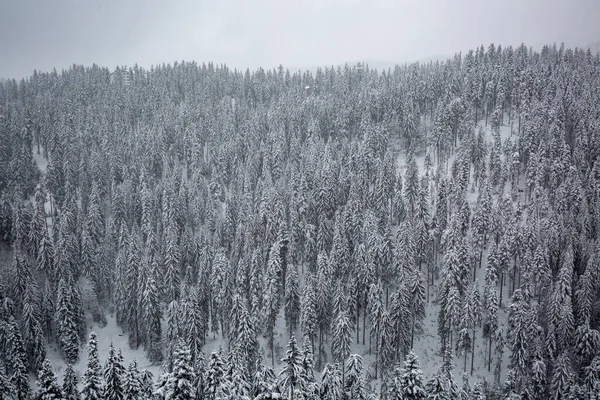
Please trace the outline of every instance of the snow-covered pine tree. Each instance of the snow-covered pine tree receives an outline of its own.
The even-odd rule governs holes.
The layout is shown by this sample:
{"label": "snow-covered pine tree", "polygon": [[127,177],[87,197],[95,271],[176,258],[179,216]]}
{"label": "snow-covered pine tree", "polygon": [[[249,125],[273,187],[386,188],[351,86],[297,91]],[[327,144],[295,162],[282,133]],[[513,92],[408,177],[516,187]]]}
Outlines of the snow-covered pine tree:
{"label": "snow-covered pine tree", "polygon": [[305,277],[305,284],[303,291],[300,314],[301,325],[303,333],[307,337],[311,344],[312,352],[314,355],[314,348],[315,338],[317,331],[317,326],[318,324],[316,310],[316,294],[314,278],[312,274],[308,273]]}
{"label": "snow-covered pine tree", "polygon": [[[344,363],[346,359],[350,354],[350,346],[352,342],[352,329],[346,309],[342,309],[338,314],[334,323],[331,348],[334,361],[339,365],[339,363]],[[345,365],[342,366],[342,381],[344,381]]]}
{"label": "snow-covered pine tree", "polygon": [[346,361],[346,373],[344,386],[345,394],[348,399],[366,400],[366,391],[364,378],[363,359],[359,354],[351,354]]}
{"label": "snow-covered pine tree", "polygon": [[12,383],[6,373],[6,370],[4,362],[0,358],[0,391],[7,400],[11,397],[8,396],[11,395],[16,392],[15,391],[14,386],[13,388]]}
{"label": "snow-covered pine tree", "polygon": [[237,336],[236,349],[240,354],[244,366],[239,366],[239,368],[243,369],[247,379],[254,375],[254,369],[259,356],[259,345],[250,314],[248,312],[244,306],[240,318]]}
{"label": "snow-covered pine tree", "polygon": [[72,364],[67,364],[64,374],[62,389],[64,396],[65,400],[80,400],[80,395],[78,391],[78,380],[77,375],[74,370]]}
{"label": "snow-covered pine tree", "polygon": [[74,363],[78,361],[79,343],[77,321],[77,317],[74,310],[75,304],[71,301],[73,296],[69,292],[70,288],[66,286],[70,280],[60,279],[58,286],[57,304],[55,318],[55,323],[57,327],[57,334],[59,346],[67,362]]}
{"label": "snow-covered pine tree", "polygon": [[88,356],[87,367],[82,380],[83,388],[81,394],[82,400],[103,400],[103,386],[102,373],[98,355],[98,345],[96,333],[92,332],[89,336],[88,349]]}
{"label": "snow-covered pine tree", "polygon": [[271,353],[272,365],[275,366],[274,353],[274,348],[275,324],[280,307],[281,297],[281,278],[282,268],[280,256],[280,243],[276,242],[271,247],[269,254],[269,259],[265,278],[263,303],[265,307],[266,329],[266,334],[268,341],[268,345]]}
{"label": "snow-covered pine tree", "polygon": [[181,324],[179,312],[179,303],[176,301],[172,301],[167,307],[166,323],[167,327],[163,345],[165,352],[163,365],[164,369],[168,372],[172,371],[174,358],[175,347],[180,336],[181,328]]}
{"label": "snow-covered pine tree", "polygon": [[569,386],[575,383],[574,380],[574,376],[569,355],[564,351],[556,360],[554,364],[554,369],[551,382],[551,399],[556,400],[560,400],[567,397]]}
{"label": "snow-covered pine tree", "polygon": [[171,220],[169,225],[164,228],[166,233],[163,259],[164,271],[164,276],[165,300],[168,304],[179,299],[180,283],[181,279],[180,260],[180,251],[177,239],[176,229],[173,222]]}
{"label": "snow-covered pine tree", "polygon": [[205,390],[204,394],[208,400],[216,400],[216,393],[219,386],[224,377],[225,371],[224,361],[223,358],[222,351],[219,347],[219,351],[213,351],[209,357],[208,364],[206,369]]}
{"label": "snow-covered pine tree", "polygon": [[123,400],[143,400],[142,393],[142,388],[141,375],[138,369],[136,360],[132,360],[129,364],[123,378],[123,389],[124,393]]}
{"label": "snow-covered pine tree", "polygon": [[299,280],[297,268],[295,266],[289,265],[287,269],[285,290],[286,290],[284,297],[284,311],[286,323],[290,337],[293,335],[297,328],[301,312],[300,303],[300,297]]}
{"label": "snow-covered pine tree", "polygon": [[141,387],[140,395],[142,399],[148,399],[152,398],[153,389],[154,381],[153,374],[147,370],[143,370],[140,377]]}
{"label": "snow-covered pine tree", "polygon": [[111,341],[109,349],[108,356],[104,369],[104,378],[105,384],[103,394],[103,399],[108,400],[124,400],[124,381],[125,369],[120,358],[120,352],[118,355]]}
{"label": "snow-covered pine tree", "polygon": [[58,383],[55,375],[53,369],[52,365],[49,360],[45,359],[42,364],[42,368],[39,370],[37,383],[36,383],[39,389],[36,397],[40,400],[61,400],[65,398],[62,390]]}
{"label": "snow-covered pine tree", "polygon": [[175,348],[173,372],[169,375],[165,390],[165,400],[193,400],[196,396],[194,384],[195,378],[195,373],[192,365],[191,364],[191,354],[189,348],[183,340],[179,340]]}
{"label": "snow-covered pine tree", "polygon": [[23,340],[28,359],[28,364],[32,370],[37,370],[41,369],[44,360],[46,356],[46,352],[44,336],[39,321],[38,303],[34,292],[35,288],[31,284],[27,286],[23,300],[21,319],[21,324],[23,335]]}
{"label": "snow-covered pine tree", "polygon": [[437,373],[427,382],[425,387],[426,395],[427,395],[426,400],[450,400],[447,390],[444,378],[441,374]]}
{"label": "snow-covered pine tree", "polygon": [[282,360],[283,366],[279,375],[280,379],[280,386],[284,395],[290,400],[292,400],[298,397],[298,393],[294,393],[300,391],[304,388],[305,382],[302,381],[303,372],[302,359],[302,354],[296,343],[295,337],[292,335],[288,343],[286,355]]}
{"label": "snow-covered pine tree", "polygon": [[[153,362],[159,362],[163,358],[161,341],[162,329],[161,323],[162,315],[162,311],[160,305],[160,296],[156,280],[152,273],[157,270],[153,267],[145,283],[141,299],[141,310],[143,325],[145,329],[146,349],[149,360]],[[153,262],[157,261],[153,257]]]}
{"label": "snow-covered pine tree", "polygon": [[398,396],[398,400],[425,400],[426,396],[425,385],[422,372],[419,364],[418,357],[411,351],[407,356],[402,369],[400,369],[399,373],[394,382],[395,392]]}
{"label": "snow-covered pine tree", "polygon": [[318,399],[319,396],[318,385],[315,379],[314,363],[313,348],[312,344],[307,336],[305,336],[303,341],[302,354],[302,375],[301,379],[304,383],[305,398],[308,400]]}
{"label": "snow-covered pine tree", "polygon": [[14,390],[14,398],[18,400],[27,400],[30,398],[31,392],[30,384],[27,369],[24,364],[21,357],[16,357],[18,358],[13,359],[13,372],[10,378],[10,384]]}
{"label": "snow-covered pine tree", "polygon": [[[278,384],[276,375],[272,368],[257,361],[256,371],[253,378],[251,394],[255,400],[270,400],[281,399],[282,397],[278,389]],[[208,399],[214,399],[213,397]]]}
{"label": "snow-covered pine tree", "polygon": [[329,364],[328,362],[325,366],[321,375],[320,392],[321,399],[326,400],[338,400],[343,398],[344,391],[341,371],[338,364]]}
{"label": "snow-covered pine tree", "polygon": [[140,292],[143,287],[140,283],[141,272],[140,272],[142,259],[141,240],[139,230],[135,229],[130,237],[129,244],[127,251],[127,256],[125,276],[125,293],[126,325],[128,333],[129,345],[135,349],[139,346],[141,340],[140,323]]}

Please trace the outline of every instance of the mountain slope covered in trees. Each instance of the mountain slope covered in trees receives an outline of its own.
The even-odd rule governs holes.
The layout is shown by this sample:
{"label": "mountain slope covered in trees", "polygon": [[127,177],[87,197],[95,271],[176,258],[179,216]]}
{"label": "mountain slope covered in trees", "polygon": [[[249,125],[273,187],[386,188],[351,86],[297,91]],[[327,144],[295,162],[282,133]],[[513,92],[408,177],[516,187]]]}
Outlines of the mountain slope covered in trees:
{"label": "mountain slope covered in trees", "polygon": [[[0,241],[0,393],[6,398],[24,400],[34,395],[28,372],[37,374],[36,394],[42,399],[369,399],[596,399],[600,397],[600,162],[600,54],[548,45],[540,51],[492,45],[444,61],[405,65],[381,73],[362,65],[300,73],[278,70],[237,71],[211,64],[173,63],[146,70],[136,67],[111,73],[106,68],[77,66],[0,84]],[[98,354],[98,335],[109,314],[123,331],[129,348],[144,351],[146,360],[161,369],[154,376],[111,344],[107,354]],[[59,380],[46,352],[55,347],[67,366]]]}

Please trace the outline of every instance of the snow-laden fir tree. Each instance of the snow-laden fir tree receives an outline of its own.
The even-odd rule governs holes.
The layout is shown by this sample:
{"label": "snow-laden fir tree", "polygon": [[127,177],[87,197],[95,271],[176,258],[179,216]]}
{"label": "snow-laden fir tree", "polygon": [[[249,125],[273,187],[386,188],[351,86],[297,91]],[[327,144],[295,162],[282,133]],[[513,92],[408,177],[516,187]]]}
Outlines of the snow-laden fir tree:
{"label": "snow-laden fir tree", "polygon": [[281,284],[280,279],[282,271],[282,265],[280,257],[280,243],[276,242],[271,247],[267,269],[265,277],[263,297],[263,303],[265,307],[265,314],[266,336],[268,340],[268,345],[271,353],[272,365],[275,366],[274,353],[274,346],[275,324],[279,311],[281,299]]}
{"label": "snow-laden fir tree", "polygon": [[193,367],[191,364],[191,356],[189,348],[182,340],[179,340],[175,348],[173,372],[169,375],[164,394],[166,400],[190,400],[194,399],[196,395],[194,386],[195,374]]}
{"label": "snow-laden fir tree", "polygon": [[318,324],[316,310],[316,295],[314,278],[312,274],[307,274],[305,278],[305,287],[304,285],[301,304],[300,317],[302,330],[304,334],[308,339],[310,341],[312,353],[314,354],[314,347]]}
{"label": "snow-laden fir tree", "polygon": [[395,377],[394,388],[393,392],[398,400],[425,400],[426,398],[425,384],[417,356],[411,351],[407,356],[402,369],[399,369],[397,376]]}
{"label": "snow-laden fir tree", "polygon": [[[352,328],[350,324],[350,319],[345,308],[338,313],[338,314],[334,324],[332,343],[332,352],[333,358],[336,363],[344,363],[350,352],[350,347],[352,340]],[[342,368],[342,380],[344,380],[345,368],[345,364]]]}
{"label": "snow-laden fir tree", "polygon": [[346,397],[350,399],[362,400],[366,400],[366,391],[364,378],[363,359],[359,354],[351,354],[346,361],[346,367],[344,387]]}
{"label": "snow-laden fir tree", "polygon": [[98,345],[96,333],[92,332],[89,336],[88,349],[88,356],[87,367],[82,380],[83,390],[82,388],[81,396],[82,400],[102,400],[104,391],[103,386],[102,372],[100,362],[98,356]]}
{"label": "snow-laden fir tree", "polygon": [[437,373],[425,384],[426,400],[450,400],[447,390],[444,378],[441,374]]}
{"label": "snow-laden fir tree", "polygon": [[225,369],[222,350],[221,351],[220,347],[218,351],[213,351],[209,357],[208,364],[206,369],[205,390],[204,394],[208,400],[216,400],[215,396],[218,388],[222,381],[225,373]]}
{"label": "snow-laden fir tree", "polygon": [[137,367],[137,363],[134,359],[128,366],[123,378],[123,387],[124,393],[123,400],[142,400],[142,383],[140,378],[141,374]]}
{"label": "snow-laden fir tree", "polygon": [[78,391],[78,378],[71,364],[67,364],[64,374],[63,381],[62,389],[64,396],[65,400],[80,400],[80,395]]}
{"label": "snow-laden fir tree", "polygon": [[326,400],[339,400],[343,398],[344,390],[341,371],[338,364],[331,364],[327,363],[324,368],[321,375],[320,392],[321,399]]}
{"label": "snow-laden fir tree", "polygon": [[103,396],[104,400],[124,400],[124,387],[125,369],[122,363],[122,359],[120,351],[117,353],[111,341],[109,349],[108,356],[104,369],[104,379],[105,383],[104,387]]}
{"label": "snow-laden fir tree", "polygon": [[7,375],[5,366],[4,362],[0,359],[0,393],[4,393],[7,398],[9,393],[14,393],[15,391],[14,386],[13,388],[12,384]]}
{"label": "snow-laden fir tree", "polygon": [[67,362],[74,363],[78,361],[79,344],[77,320],[78,320],[72,294],[73,288],[68,287],[70,280],[61,279],[58,284],[57,307],[56,305],[55,323],[57,327],[57,333],[59,346]]}
{"label": "snow-laden fir tree", "polygon": [[39,370],[37,384],[38,388],[37,398],[41,400],[61,400],[65,398],[62,390],[58,383],[55,375],[53,369],[52,365],[49,360],[46,359],[42,364],[42,368]]}
{"label": "snow-laden fir tree", "polygon": [[278,381],[275,373],[273,369],[263,363],[257,362],[256,372],[255,373],[252,380],[252,385],[251,394],[255,400],[268,400],[281,399],[282,397],[278,389]]}
{"label": "snow-laden fir tree", "polygon": [[282,360],[283,366],[279,375],[280,379],[280,386],[285,397],[292,400],[299,396],[294,392],[302,391],[305,386],[305,383],[302,379],[303,375],[302,354],[296,343],[295,337],[292,335],[288,343],[286,355]]}
{"label": "snow-laden fir tree", "polygon": [[293,335],[297,328],[301,312],[299,281],[297,267],[289,265],[287,269],[285,290],[286,290],[284,297],[284,309],[286,324],[290,337]]}

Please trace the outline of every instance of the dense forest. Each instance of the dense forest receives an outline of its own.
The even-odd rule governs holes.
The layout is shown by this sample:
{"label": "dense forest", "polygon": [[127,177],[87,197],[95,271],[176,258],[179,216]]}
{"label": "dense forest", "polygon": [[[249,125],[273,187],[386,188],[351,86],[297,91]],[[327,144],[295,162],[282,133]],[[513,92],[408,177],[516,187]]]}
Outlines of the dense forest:
{"label": "dense forest", "polygon": [[[490,44],[442,62],[416,63],[381,72],[362,64],[294,73],[284,69],[237,71],[221,65],[178,62],[146,69],[72,66],[68,71],[34,72],[28,79],[0,83],[0,399],[130,400],[249,399],[595,400],[600,399],[600,76],[600,54],[548,45],[539,50]],[[112,315],[127,339],[129,349],[111,349],[99,355],[97,333]],[[154,375],[123,355],[130,349],[140,349],[161,374]],[[434,347],[435,372],[426,375],[421,367],[423,347]],[[58,373],[48,349],[57,348],[67,367]],[[73,369],[85,352],[83,372]]]}

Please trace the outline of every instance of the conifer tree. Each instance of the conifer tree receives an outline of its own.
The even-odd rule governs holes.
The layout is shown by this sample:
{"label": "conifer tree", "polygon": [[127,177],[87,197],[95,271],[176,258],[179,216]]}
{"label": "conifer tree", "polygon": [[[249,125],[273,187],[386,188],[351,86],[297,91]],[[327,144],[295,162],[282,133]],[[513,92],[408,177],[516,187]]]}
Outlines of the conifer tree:
{"label": "conifer tree", "polygon": [[424,400],[426,397],[425,385],[417,356],[411,351],[404,362],[403,368],[399,370],[399,375],[394,383],[395,387],[395,392],[400,396],[397,398],[404,400]]}
{"label": "conifer tree", "polygon": [[96,333],[92,332],[89,337],[88,350],[88,355],[87,368],[82,380],[83,388],[81,394],[82,400],[99,400],[103,399],[103,384],[101,368],[98,356],[98,346]]}
{"label": "conifer tree", "polygon": [[286,355],[282,361],[283,367],[280,373],[280,386],[285,396],[290,400],[297,398],[298,394],[295,395],[295,392],[301,391],[304,386],[304,382],[302,380],[303,373],[302,358],[302,354],[296,343],[295,337],[292,335],[288,343]]}
{"label": "conifer tree", "polygon": [[361,356],[357,354],[351,354],[346,361],[346,374],[344,387],[346,397],[350,399],[362,400],[366,400],[366,391],[363,373],[363,360]]}
{"label": "conifer tree", "polygon": [[143,370],[140,377],[141,387],[140,395],[142,399],[152,398],[153,388],[154,383],[153,374],[147,370]]}
{"label": "conifer tree", "polygon": [[105,383],[103,397],[106,400],[124,400],[124,381],[125,369],[122,363],[120,352],[118,355],[111,342],[109,349],[108,357],[104,369],[104,379]]}
{"label": "conifer tree", "polygon": [[63,382],[62,389],[64,396],[65,400],[79,400],[80,398],[77,386],[78,386],[78,379],[76,374],[71,364],[67,364],[65,369]]}
{"label": "conifer tree", "polygon": [[58,291],[55,321],[57,328],[57,333],[59,346],[67,362],[72,363],[77,362],[79,350],[79,341],[77,321],[78,317],[74,308],[76,305],[72,300],[73,296],[69,293],[70,289],[67,285],[67,281],[60,279],[58,287]]}
{"label": "conifer tree", "polygon": [[3,400],[6,399],[10,399],[9,394],[15,393],[15,389],[12,385],[12,383],[7,376],[4,362],[0,358],[0,393],[4,396]]}
{"label": "conifer tree", "polygon": [[221,349],[218,351],[213,351],[209,359],[206,371],[205,388],[205,395],[207,399],[212,400],[216,400],[216,396],[217,390],[221,383],[224,378],[225,370],[224,362]]}
{"label": "conifer tree", "polygon": [[191,400],[195,398],[195,392],[193,384],[195,380],[194,371],[191,362],[191,356],[189,348],[182,340],[179,340],[175,348],[173,372],[169,376],[166,386],[165,395],[165,400]]}
{"label": "conifer tree", "polygon": [[42,364],[42,368],[40,370],[38,374],[38,378],[37,385],[39,389],[37,396],[40,400],[60,400],[64,399],[64,395],[57,381],[55,374],[54,374],[52,365],[49,360],[46,359]]}
{"label": "conifer tree", "polygon": [[321,399],[326,400],[337,400],[342,399],[344,391],[342,378],[341,375],[341,371],[338,364],[331,364],[327,363],[324,368],[321,376],[320,393]]}
{"label": "conifer tree", "polygon": [[318,389],[317,384],[315,379],[314,368],[314,363],[313,348],[312,344],[307,336],[304,337],[302,352],[302,376],[301,378],[304,383],[305,387],[306,397],[309,398],[318,397]]}
{"label": "conifer tree", "polygon": [[[272,368],[266,365],[259,363],[254,374],[251,394],[255,400],[265,400],[280,399],[281,395],[278,389],[277,378]],[[209,399],[213,399],[211,396]]]}
{"label": "conifer tree", "polygon": [[305,286],[304,286],[300,312],[301,324],[304,335],[307,337],[311,344],[312,353],[314,354],[314,345],[318,322],[316,312],[316,295],[314,278],[311,274],[305,277]]}
{"label": "conifer tree", "polygon": [[4,347],[5,347],[7,356],[7,361],[14,365],[12,370],[16,372],[21,365],[26,372],[28,370],[29,366],[27,359],[27,354],[22,337],[21,332],[13,315],[8,318],[8,323],[3,324],[4,337],[2,341],[3,343],[5,340]]}
{"label": "conifer tree", "polygon": [[164,277],[165,299],[167,304],[171,302],[179,299],[180,283],[181,279],[180,262],[180,250],[177,241],[177,235],[172,224],[166,227],[166,232],[164,260]]}
{"label": "conifer tree", "polygon": [[144,290],[142,294],[141,304],[143,325],[145,327],[146,349],[150,361],[155,362],[161,361],[163,356],[161,344],[162,328],[161,324],[162,314],[158,289],[156,281],[153,276],[149,276],[144,286]]}
{"label": "conifer tree", "polygon": [[251,317],[245,308],[244,308],[241,316],[238,330],[236,347],[238,352],[240,353],[243,361],[243,368],[249,377],[253,375],[255,366],[258,359],[259,350],[259,346]]}
{"label": "conifer tree", "polygon": [[265,306],[266,328],[266,333],[268,341],[268,346],[271,352],[272,365],[275,366],[274,353],[274,346],[275,324],[280,307],[281,291],[281,281],[282,267],[280,257],[280,244],[277,242],[273,244],[269,253],[269,258],[265,280],[263,302]]}
{"label": "conifer tree", "polygon": [[443,377],[437,373],[427,382],[425,389],[427,395],[426,400],[450,400]]}
{"label": "conifer tree", "polygon": [[[345,309],[339,312],[334,325],[332,345],[332,352],[334,360],[338,363],[344,363],[346,359],[350,354],[350,347],[352,340],[352,334],[350,320]],[[345,378],[345,365],[342,366],[342,382]]]}
{"label": "conifer tree", "polygon": [[31,393],[31,391],[27,369],[22,361],[22,357],[18,357],[13,360],[13,373],[10,379],[10,383],[14,391],[14,397],[18,400],[29,400]]}
{"label": "conifer tree", "polygon": [[139,301],[140,297],[140,277],[141,259],[140,236],[137,231],[130,237],[129,246],[127,253],[127,257],[125,277],[126,324],[129,335],[129,346],[136,349],[141,341],[140,332],[140,305]]}
{"label": "conifer tree", "polygon": [[286,277],[286,283],[285,288],[286,292],[284,297],[285,307],[284,309],[285,313],[286,325],[288,329],[290,337],[291,337],[297,328],[301,312],[300,303],[300,295],[298,271],[295,266],[288,266]]}

